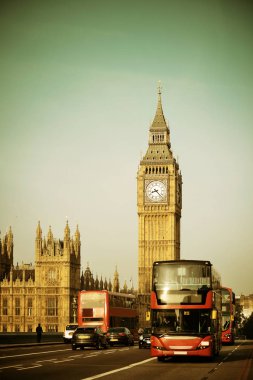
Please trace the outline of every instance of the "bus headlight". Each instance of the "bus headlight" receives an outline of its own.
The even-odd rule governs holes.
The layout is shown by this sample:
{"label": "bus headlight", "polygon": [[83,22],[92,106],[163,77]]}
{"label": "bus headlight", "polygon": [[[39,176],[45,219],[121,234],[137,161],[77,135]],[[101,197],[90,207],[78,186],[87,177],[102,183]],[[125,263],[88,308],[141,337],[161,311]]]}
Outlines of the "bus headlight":
{"label": "bus headlight", "polygon": [[201,346],[205,346],[205,347],[209,346],[209,341],[204,341],[200,343]]}
{"label": "bus headlight", "polygon": [[204,341],[200,342],[200,343],[198,347],[198,349],[202,350],[203,349],[208,348],[210,346],[210,342],[208,341]]}

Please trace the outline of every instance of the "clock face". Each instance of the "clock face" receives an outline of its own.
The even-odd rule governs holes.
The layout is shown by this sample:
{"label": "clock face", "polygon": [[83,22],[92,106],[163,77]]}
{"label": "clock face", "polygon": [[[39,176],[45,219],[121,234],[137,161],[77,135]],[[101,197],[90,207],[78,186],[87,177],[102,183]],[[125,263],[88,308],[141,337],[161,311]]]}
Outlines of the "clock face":
{"label": "clock face", "polygon": [[148,198],[152,201],[154,201],[158,202],[162,200],[166,197],[166,186],[163,182],[159,181],[151,181],[146,188],[146,194]]}

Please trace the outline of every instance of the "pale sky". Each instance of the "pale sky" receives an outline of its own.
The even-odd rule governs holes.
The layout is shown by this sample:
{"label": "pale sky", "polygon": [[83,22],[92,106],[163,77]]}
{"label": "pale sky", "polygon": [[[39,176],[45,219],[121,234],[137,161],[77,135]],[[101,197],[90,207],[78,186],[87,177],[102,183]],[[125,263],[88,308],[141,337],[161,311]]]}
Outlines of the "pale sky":
{"label": "pale sky", "polygon": [[63,239],[65,224],[68,219],[72,237],[78,224],[81,235],[82,270],[89,264],[94,276],[112,278],[117,265],[121,286],[133,279],[133,286],[137,288],[138,235],[136,177],[139,161],[148,148],[148,131],[156,111],[157,99],[157,83],[161,79],[163,111],[170,127],[172,150],[179,163],[183,180],[183,203],[181,223],[181,259],[209,259],[221,274],[223,285],[232,287],[237,295],[253,293],[252,269],[253,265],[252,213],[253,207],[253,3],[249,0],[124,0],[40,0],[4,0],[0,6],[0,134],[1,138],[0,161],[1,190],[0,203],[0,220],[1,238],[11,225],[14,237],[14,263],[35,263],[34,245],[37,222],[41,223],[43,236],[47,235],[50,224],[55,239]]}

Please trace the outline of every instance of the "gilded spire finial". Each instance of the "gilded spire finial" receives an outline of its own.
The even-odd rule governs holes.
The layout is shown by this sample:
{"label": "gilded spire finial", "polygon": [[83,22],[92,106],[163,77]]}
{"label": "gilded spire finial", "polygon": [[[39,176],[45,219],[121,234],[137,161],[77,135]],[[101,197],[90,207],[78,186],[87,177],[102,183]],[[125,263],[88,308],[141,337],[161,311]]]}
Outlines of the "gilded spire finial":
{"label": "gilded spire finial", "polygon": [[161,85],[161,80],[159,80],[158,83],[158,88],[157,86],[158,90],[158,95],[161,95],[162,86]]}

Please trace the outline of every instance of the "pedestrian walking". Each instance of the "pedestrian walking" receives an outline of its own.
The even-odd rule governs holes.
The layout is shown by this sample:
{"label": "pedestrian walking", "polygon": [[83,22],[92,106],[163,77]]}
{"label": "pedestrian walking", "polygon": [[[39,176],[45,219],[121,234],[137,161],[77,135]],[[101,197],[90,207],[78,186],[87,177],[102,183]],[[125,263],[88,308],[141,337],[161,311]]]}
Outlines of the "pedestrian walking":
{"label": "pedestrian walking", "polygon": [[40,322],[36,328],[37,338],[37,342],[39,343],[41,342],[41,338],[42,336],[43,330],[40,324]]}

